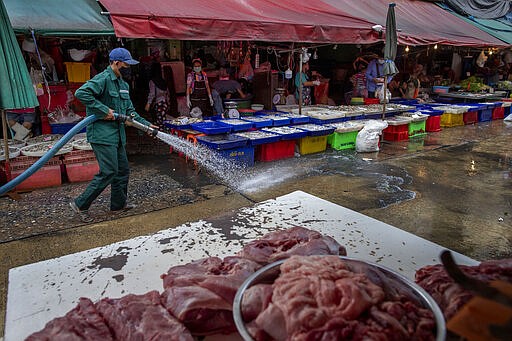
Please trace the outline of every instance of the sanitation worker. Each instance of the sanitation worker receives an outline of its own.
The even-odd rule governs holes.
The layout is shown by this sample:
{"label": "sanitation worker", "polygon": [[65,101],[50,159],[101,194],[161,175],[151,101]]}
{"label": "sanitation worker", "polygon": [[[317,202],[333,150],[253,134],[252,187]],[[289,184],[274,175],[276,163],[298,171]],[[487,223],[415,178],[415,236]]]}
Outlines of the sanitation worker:
{"label": "sanitation worker", "polygon": [[87,127],[87,140],[91,145],[99,165],[100,169],[83,193],[70,203],[71,208],[80,218],[84,222],[92,222],[93,218],[89,214],[88,210],[92,203],[108,185],[111,185],[111,197],[110,210],[116,212],[132,209],[136,206],[127,202],[127,191],[129,176],[129,167],[125,147],[126,142],[125,123],[114,120],[114,112],[126,115],[132,115],[136,121],[154,128],[158,128],[136,113],[130,98],[128,83],[123,79],[128,77],[131,65],[139,64],[132,57],[129,51],[123,48],[115,48],[109,54],[110,64],[106,69],[84,84],[76,91],[75,95],[86,107],[87,115],[95,115],[99,119]]}

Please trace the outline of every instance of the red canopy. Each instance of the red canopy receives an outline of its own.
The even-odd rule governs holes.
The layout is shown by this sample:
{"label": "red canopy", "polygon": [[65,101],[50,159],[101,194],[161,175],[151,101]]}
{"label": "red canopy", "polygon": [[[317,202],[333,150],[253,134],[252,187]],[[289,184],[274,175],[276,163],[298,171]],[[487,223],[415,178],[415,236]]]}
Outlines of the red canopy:
{"label": "red canopy", "polygon": [[[224,40],[289,41],[323,43],[372,43],[383,39],[370,28],[378,23],[384,27],[389,0],[224,0],[220,1],[202,0],[100,0],[110,13],[116,35],[120,37],[143,38],[159,38],[185,40]],[[411,45],[440,43],[462,46],[497,46],[506,44],[445,11],[432,3],[417,1],[396,0],[396,18],[399,43]]]}

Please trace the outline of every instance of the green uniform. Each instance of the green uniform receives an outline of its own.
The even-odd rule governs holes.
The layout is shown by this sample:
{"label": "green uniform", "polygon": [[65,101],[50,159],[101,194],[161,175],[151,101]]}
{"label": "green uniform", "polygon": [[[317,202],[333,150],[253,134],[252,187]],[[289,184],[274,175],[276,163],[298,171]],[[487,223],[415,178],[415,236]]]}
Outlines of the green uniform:
{"label": "green uniform", "polygon": [[87,127],[87,138],[91,145],[98,161],[100,170],[83,193],[74,202],[80,210],[87,210],[95,199],[107,186],[111,184],[111,210],[120,210],[126,205],[129,169],[125,148],[126,141],[125,124],[119,121],[103,120],[111,108],[117,113],[128,115],[134,115],[134,120],[146,125],[151,124],[136,113],[129,95],[129,85],[121,78],[116,76],[112,69],[108,68],[87,82],[76,91],[75,95],[86,107],[87,115],[96,115],[99,119]]}

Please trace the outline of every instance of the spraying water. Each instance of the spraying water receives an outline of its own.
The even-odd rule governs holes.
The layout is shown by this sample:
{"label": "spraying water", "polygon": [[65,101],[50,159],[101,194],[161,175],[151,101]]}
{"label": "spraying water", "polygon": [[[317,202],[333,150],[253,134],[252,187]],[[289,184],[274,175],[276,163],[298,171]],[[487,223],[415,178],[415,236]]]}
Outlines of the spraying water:
{"label": "spraying water", "polygon": [[182,138],[170,134],[164,133],[159,131],[156,136],[158,138],[178,151],[181,152],[191,159],[195,160],[200,166],[205,168],[231,188],[237,189],[242,179],[248,178],[248,176],[246,167],[242,164],[234,162],[224,157],[215,151],[199,144],[194,144]]}

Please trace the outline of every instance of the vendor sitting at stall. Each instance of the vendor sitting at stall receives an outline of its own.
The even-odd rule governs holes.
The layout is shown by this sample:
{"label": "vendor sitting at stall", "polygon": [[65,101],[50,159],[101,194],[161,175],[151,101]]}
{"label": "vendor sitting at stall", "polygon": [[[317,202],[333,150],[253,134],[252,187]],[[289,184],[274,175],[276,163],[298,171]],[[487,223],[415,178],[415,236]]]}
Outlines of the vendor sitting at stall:
{"label": "vendor sitting at stall", "polygon": [[212,95],[214,102],[214,108],[217,114],[221,116],[224,111],[223,106],[223,99],[240,98],[246,98],[246,94],[242,90],[241,84],[238,81],[230,79],[229,75],[225,69],[221,68],[219,71],[219,80],[213,84]]}

